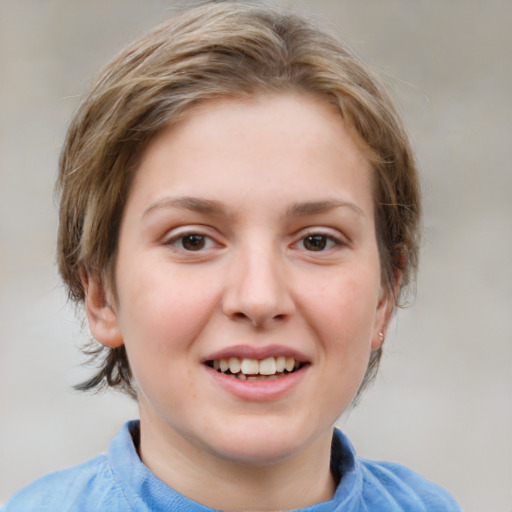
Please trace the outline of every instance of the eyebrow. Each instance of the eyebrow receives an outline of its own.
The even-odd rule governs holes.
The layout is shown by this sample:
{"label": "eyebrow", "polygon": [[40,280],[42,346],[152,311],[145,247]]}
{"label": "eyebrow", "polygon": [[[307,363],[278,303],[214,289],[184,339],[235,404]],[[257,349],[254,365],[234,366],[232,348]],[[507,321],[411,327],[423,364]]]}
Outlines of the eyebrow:
{"label": "eyebrow", "polygon": [[218,215],[223,213],[224,209],[219,201],[192,197],[178,197],[176,198],[164,198],[154,203],[145,210],[143,217],[156,210],[161,209],[168,209],[175,208],[188,210],[201,213],[212,214]]}
{"label": "eyebrow", "polygon": [[314,201],[295,203],[288,208],[288,216],[297,217],[323,213],[336,208],[346,207],[352,210],[361,217],[365,217],[363,210],[358,206],[352,202],[340,200],[327,200],[323,201]]}
{"label": "eyebrow", "polygon": [[[205,214],[220,215],[225,213],[225,209],[220,201],[188,196],[164,198],[157,201],[148,207],[143,214],[143,217],[156,210],[177,208]],[[298,217],[323,213],[333,209],[345,207],[351,209],[358,215],[362,217],[366,217],[362,209],[352,202],[340,200],[324,200],[320,201],[311,201],[294,203],[287,208],[287,216],[292,217]]]}

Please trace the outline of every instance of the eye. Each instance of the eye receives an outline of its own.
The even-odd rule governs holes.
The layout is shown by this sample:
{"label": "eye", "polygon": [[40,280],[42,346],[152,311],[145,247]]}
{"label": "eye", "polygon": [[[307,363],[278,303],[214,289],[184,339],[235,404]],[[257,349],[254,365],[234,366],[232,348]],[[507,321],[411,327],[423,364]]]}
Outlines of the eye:
{"label": "eye", "polygon": [[340,241],[331,236],[326,235],[322,234],[311,234],[303,238],[300,242],[303,248],[309,251],[319,252],[334,248],[338,245],[340,245]]}
{"label": "eye", "polygon": [[166,242],[166,245],[170,245],[176,248],[191,252],[198,252],[202,250],[212,248],[217,244],[210,237],[199,233],[187,233],[174,237]]}
{"label": "eye", "polygon": [[207,240],[205,236],[198,234],[190,234],[184,236],[180,238],[180,242],[183,249],[190,251],[196,251],[200,250],[204,248],[207,242]]}

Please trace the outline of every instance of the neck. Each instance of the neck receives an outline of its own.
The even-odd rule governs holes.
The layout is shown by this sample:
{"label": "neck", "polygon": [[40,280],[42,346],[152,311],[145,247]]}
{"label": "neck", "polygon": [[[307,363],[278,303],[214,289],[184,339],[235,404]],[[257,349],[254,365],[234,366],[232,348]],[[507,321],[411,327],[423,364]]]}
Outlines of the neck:
{"label": "neck", "polygon": [[330,471],[330,458],[332,431],[330,431],[301,452],[284,461],[262,465],[253,465],[243,462],[228,460],[217,456],[180,438],[176,439],[177,433],[164,432],[153,424],[145,422],[141,413],[141,441],[139,452],[144,463],[159,479],[183,495],[210,508],[228,511],[265,511],[288,510],[301,508],[332,499],[336,486]]}

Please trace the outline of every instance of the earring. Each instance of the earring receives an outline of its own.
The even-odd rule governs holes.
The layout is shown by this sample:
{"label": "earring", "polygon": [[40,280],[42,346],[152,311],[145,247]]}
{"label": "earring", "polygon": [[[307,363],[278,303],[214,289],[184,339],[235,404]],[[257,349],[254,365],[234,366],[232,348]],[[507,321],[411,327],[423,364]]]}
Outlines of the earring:
{"label": "earring", "polygon": [[378,334],[379,335],[379,339],[382,343],[384,340],[384,334],[381,330]]}

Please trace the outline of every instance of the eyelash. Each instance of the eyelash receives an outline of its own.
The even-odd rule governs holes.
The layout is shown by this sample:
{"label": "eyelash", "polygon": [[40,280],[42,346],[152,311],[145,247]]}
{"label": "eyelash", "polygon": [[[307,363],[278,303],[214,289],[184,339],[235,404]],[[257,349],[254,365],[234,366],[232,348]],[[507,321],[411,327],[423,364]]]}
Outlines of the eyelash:
{"label": "eyelash", "polygon": [[[178,250],[181,250],[188,253],[198,253],[220,245],[211,237],[198,231],[188,231],[190,232],[180,233],[165,241],[164,245],[173,247]],[[318,232],[310,232],[302,236],[292,247],[296,248],[300,245],[303,246],[298,248],[311,253],[321,253],[326,252],[344,244],[341,240],[329,234]],[[185,247],[186,239],[196,245],[197,249]],[[317,244],[318,249],[312,248],[306,248],[305,244],[309,240],[310,243]],[[192,240],[195,236],[196,240]]]}
{"label": "eyelash", "polygon": [[[180,233],[167,240],[165,240],[164,245],[171,246],[179,250],[182,250],[186,252],[201,252],[206,249],[209,249],[215,245],[219,245],[213,239],[213,238],[200,232],[194,231],[189,231],[191,232]],[[184,246],[185,241],[188,239],[193,239],[191,238],[196,237],[196,242],[204,244],[199,246],[198,250],[191,249]],[[208,247],[203,246],[208,243]]]}
{"label": "eyelash", "polygon": [[[344,245],[342,241],[332,235],[324,233],[318,232],[310,232],[301,237],[299,241],[294,245],[302,244],[303,248],[308,252],[325,252],[338,246]],[[304,245],[309,238],[314,244],[319,242],[325,246],[319,248],[318,250],[314,249],[307,249]],[[331,243],[330,247],[326,247]]]}

